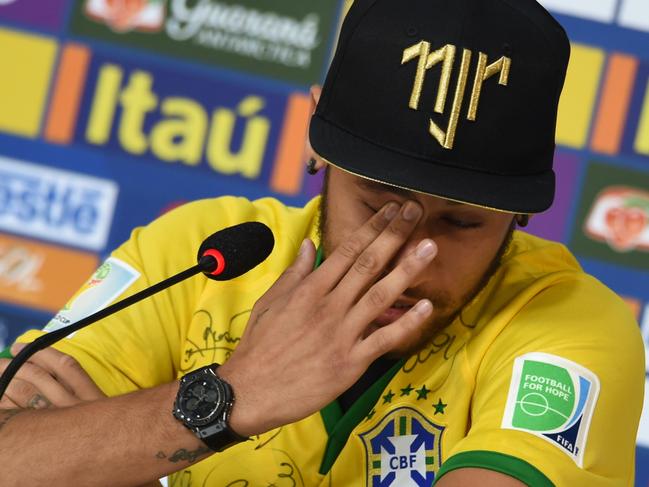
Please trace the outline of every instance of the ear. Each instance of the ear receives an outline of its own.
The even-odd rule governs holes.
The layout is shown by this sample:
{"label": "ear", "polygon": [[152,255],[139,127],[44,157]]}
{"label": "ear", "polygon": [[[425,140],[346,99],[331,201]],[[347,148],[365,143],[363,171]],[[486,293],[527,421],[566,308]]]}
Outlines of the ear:
{"label": "ear", "polygon": [[311,105],[312,113],[315,112],[315,109],[319,101],[322,91],[322,87],[319,85],[312,85],[310,88],[311,101]]}
{"label": "ear", "polygon": [[[309,161],[313,158],[316,162],[313,169],[317,171],[325,167],[326,163],[316,154],[311,145],[309,138],[309,131],[307,127],[305,140],[304,153],[304,160]],[[310,105],[311,113],[314,114],[321,95],[322,89],[321,85],[313,85],[310,89],[310,95],[311,101]]]}
{"label": "ear", "polygon": [[515,220],[518,226],[523,228],[527,226],[532,215],[528,214],[520,214],[516,215]]}

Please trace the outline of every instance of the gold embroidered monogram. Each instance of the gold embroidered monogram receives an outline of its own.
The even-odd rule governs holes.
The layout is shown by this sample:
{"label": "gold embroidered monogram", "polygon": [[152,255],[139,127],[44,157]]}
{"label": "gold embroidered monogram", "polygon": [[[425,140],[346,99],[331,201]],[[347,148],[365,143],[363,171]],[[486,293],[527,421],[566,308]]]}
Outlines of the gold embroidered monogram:
{"label": "gold embroidered monogram", "polygon": [[415,110],[418,108],[426,71],[443,60],[442,73],[435,109],[437,113],[443,114],[446,99],[450,83],[452,69],[455,57],[456,48],[452,45],[448,44],[442,48],[431,53],[430,50],[430,43],[421,40],[421,42],[404,50],[401,65],[405,64],[415,58],[419,57],[414,86],[410,100],[409,107]]}
{"label": "gold embroidered monogram", "polygon": [[497,61],[487,66],[487,55],[481,52],[479,56],[478,66],[470,103],[468,116],[468,120],[476,121],[477,111],[483,83],[495,74],[500,73],[499,84],[503,86],[508,86],[509,75],[511,64],[511,59],[504,56]]}
{"label": "gold embroidered monogram", "polygon": [[[450,86],[452,72],[457,48],[450,44],[431,52],[431,44],[424,40],[404,50],[401,63],[403,65],[418,58],[414,84],[408,106],[414,110],[418,109],[422,91],[427,71],[442,62],[442,70],[434,109],[436,113],[443,114]],[[466,90],[472,56],[472,52],[467,49],[463,49],[460,69],[447,129],[443,130],[430,118],[429,132],[444,148],[449,149],[453,148],[462,105]],[[507,86],[512,62],[510,58],[504,56],[489,65],[486,53],[479,52],[478,63],[467,116],[468,121],[475,121],[484,82],[500,72],[499,85]]]}

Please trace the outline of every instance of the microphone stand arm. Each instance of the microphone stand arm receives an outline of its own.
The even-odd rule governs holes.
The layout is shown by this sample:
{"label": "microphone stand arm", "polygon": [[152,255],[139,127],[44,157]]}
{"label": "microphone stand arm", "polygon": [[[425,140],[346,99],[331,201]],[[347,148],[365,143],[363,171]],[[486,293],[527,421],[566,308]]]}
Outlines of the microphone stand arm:
{"label": "microphone stand arm", "polygon": [[215,258],[209,255],[205,255],[199,260],[198,264],[137,293],[92,314],[74,323],[52,332],[43,335],[27,345],[13,358],[0,378],[0,399],[2,398],[10,382],[20,368],[32,355],[41,350],[48,347],[71,334],[110,315],[172,286],[201,272],[211,272],[216,268],[217,262]]}

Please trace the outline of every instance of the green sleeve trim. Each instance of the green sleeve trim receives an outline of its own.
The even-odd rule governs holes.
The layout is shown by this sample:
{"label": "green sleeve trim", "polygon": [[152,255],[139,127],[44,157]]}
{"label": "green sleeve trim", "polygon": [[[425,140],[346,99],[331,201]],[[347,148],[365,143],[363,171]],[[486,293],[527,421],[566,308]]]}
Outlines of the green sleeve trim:
{"label": "green sleeve trim", "polygon": [[462,452],[452,456],[444,462],[436,477],[436,482],[444,475],[448,472],[462,468],[481,468],[494,471],[508,475],[532,487],[555,487],[553,483],[538,469],[520,458],[492,451],[482,451],[472,451]]}
{"label": "green sleeve trim", "polygon": [[403,365],[406,359],[401,359],[379,379],[362,394],[347,411],[344,415],[336,400],[321,410],[321,414],[329,437],[321,465],[319,470],[320,474],[325,475],[329,472],[346,443],[352,431],[362,420],[366,418],[384,390],[397,372]]}
{"label": "green sleeve trim", "polygon": [[1,352],[0,353],[0,358],[5,358],[12,359],[13,357],[10,352],[10,347],[8,347]]}

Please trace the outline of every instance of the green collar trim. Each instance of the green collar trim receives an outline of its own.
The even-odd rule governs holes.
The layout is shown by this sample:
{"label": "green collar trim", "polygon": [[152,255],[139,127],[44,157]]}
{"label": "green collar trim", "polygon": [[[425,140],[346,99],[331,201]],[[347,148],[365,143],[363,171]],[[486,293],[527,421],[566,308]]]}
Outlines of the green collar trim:
{"label": "green collar trim", "polygon": [[314,266],[314,270],[320,266],[324,259],[324,250],[322,245],[320,245],[317,249],[316,253],[316,257]]}
{"label": "green collar trim", "polygon": [[[406,359],[402,359],[391,368],[364,392],[344,414],[336,399],[320,411],[328,439],[319,472],[323,475],[327,474],[339,455],[347,441],[352,431],[363,419],[367,417],[385,388],[404,363]],[[324,250],[322,244],[317,248],[314,270],[324,261]]]}
{"label": "green collar trim", "polygon": [[366,418],[384,390],[392,379],[405,363],[405,359],[401,359],[359,397],[343,416],[341,406],[335,400],[320,411],[326,431],[329,437],[319,471],[320,475],[326,475],[329,471],[344,447],[352,431],[362,420]]}
{"label": "green collar trim", "polygon": [[452,456],[444,462],[436,477],[434,486],[443,475],[453,470],[464,468],[482,468],[502,473],[510,476],[530,486],[539,487],[554,487],[554,485],[542,472],[532,465],[522,459],[502,453],[491,451],[476,450],[472,451],[461,452]]}

